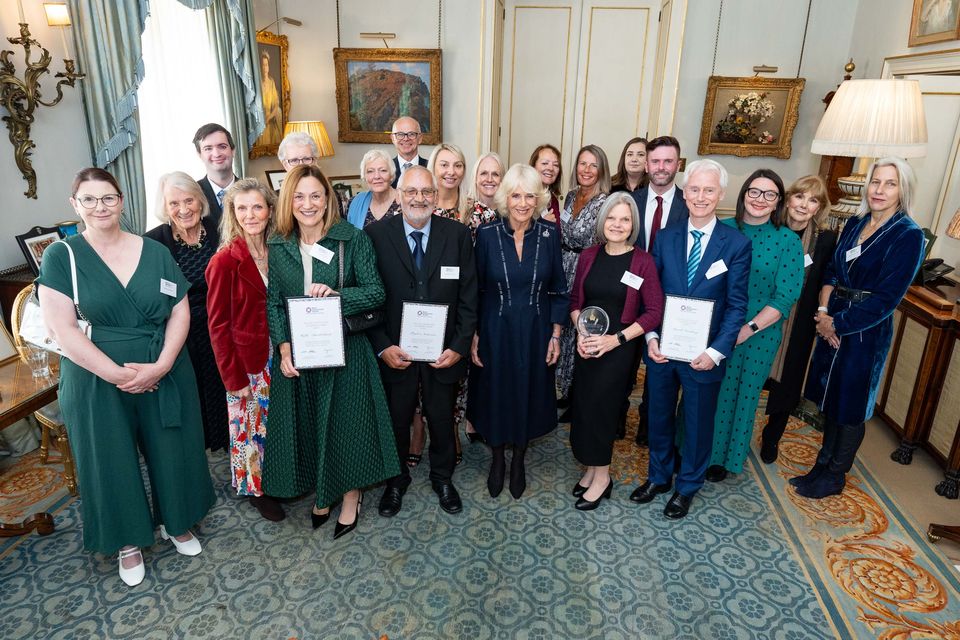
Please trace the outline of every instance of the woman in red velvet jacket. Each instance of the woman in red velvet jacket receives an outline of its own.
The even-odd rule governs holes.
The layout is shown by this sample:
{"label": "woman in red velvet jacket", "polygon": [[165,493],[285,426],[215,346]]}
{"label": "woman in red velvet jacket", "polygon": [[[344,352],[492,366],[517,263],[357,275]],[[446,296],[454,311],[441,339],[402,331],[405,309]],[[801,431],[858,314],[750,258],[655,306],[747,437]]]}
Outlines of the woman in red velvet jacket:
{"label": "woman in red velvet jacket", "polygon": [[628,192],[610,194],[599,212],[596,235],[600,243],[584,249],[580,255],[571,292],[571,320],[576,331],[581,313],[588,307],[599,307],[607,314],[609,325],[604,335],[585,336],[578,331],[571,394],[571,448],[577,460],[587,467],[583,477],[574,487],[573,495],[579,498],[575,505],[578,510],[594,510],[603,498],[609,498],[612,488],[609,470],[615,436],[622,421],[620,404],[609,399],[626,397],[636,353],[645,340],[637,338],[659,326],[663,315],[664,298],[653,258],[635,244],[640,228],[638,208]]}
{"label": "woman in red velvet jacket", "polygon": [[248,497],[264,518],[275,521],[282,520],[285,514],[277,501],[262,493],[261,474],[269,401],[271,347],[266,315],[267,253],[266,238],[272,230],[275,197],[272,191],[253,178],[246,178],[235,182],[225,195],[221,223],[221,246],[205,270],[209,289],[207,297],[208,325],[214,354],[226,391],[228,413],[232,483],[239,495]]}

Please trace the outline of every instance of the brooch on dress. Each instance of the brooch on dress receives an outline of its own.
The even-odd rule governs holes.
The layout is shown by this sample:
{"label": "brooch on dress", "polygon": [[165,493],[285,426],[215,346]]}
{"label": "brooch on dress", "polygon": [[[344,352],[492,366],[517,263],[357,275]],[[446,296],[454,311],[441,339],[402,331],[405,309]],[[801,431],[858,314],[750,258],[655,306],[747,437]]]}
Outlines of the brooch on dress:
{"label": "brooch on dress", "polygon": [[544,230],[542,236],[546,238],[550,237],[550,231],[548,230]]}

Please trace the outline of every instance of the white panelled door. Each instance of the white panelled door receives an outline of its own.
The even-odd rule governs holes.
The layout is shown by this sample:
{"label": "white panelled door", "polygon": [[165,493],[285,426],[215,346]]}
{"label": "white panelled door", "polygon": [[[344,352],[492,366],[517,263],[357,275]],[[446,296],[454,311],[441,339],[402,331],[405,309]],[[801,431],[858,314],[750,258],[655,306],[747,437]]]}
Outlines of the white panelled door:
{"label": "white panelled door", "polygon": [[538,0],[531,2],[508,0],[506,6],[503,53],[499,149],[508,165],[528,161],[531,151],[540,144],[550,142],[561,149],[565,175],[569,176],[576,151],[585,144],[597,144],[605,150],[612,165],[616,165],[622,145],[633,136],[646,134],[652,94],[660,2],[655,0]]}

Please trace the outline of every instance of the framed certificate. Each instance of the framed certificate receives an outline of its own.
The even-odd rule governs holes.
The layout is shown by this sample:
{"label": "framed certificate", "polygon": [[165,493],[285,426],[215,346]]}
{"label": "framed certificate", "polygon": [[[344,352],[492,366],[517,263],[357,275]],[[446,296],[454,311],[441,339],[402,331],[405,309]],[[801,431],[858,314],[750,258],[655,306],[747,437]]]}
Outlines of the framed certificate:
{"label": "framed certificate", "polygon": [[319,297],[299,296],[286,299],[289,324],[293,364],[296,369],[329,368],[345,366],[345,348],[340,296]]}
{"label": "framed certificate", "polygon": [[715,300],[667,295],[665,302],[664,313],[660,335],[660,351],[663,356],[672,360],[691,362],[707,349]]}
{"label": "framed certificate", "polygon": [[400,348],[409,355],[413,361],[432,362],[436,361],[442,352],[448,311],[448,305],[441,304],[403,302],[400,337]]}

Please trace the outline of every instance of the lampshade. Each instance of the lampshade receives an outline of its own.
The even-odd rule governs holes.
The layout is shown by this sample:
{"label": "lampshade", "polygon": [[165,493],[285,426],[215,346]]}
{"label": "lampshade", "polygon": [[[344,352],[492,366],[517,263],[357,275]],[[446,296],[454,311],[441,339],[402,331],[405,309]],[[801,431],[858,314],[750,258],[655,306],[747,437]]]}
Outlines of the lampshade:
{"label": "lampshade", "polygon": [[926,156],[927,130],[919,82],[912,80],[880,79],[845,80],[838,89],[825,112],[812,142],[811,150],[814,154],[853,157],[874,158],[892,155],[904,158]]}
{"label": "lampshade", "polygon": [[43,4],[46,16],[48,26],[58,26],[65,27],[71,25],[66,3],[45,3]]}
{"label": "lampshade", "polygon": [[286,123],[284,134],[285,136],[293,132],[301,132],[309,134],[317,145],[319,152],[319,157],[330,157],[334,155],[335,151],[322,121],[291,121]]}

